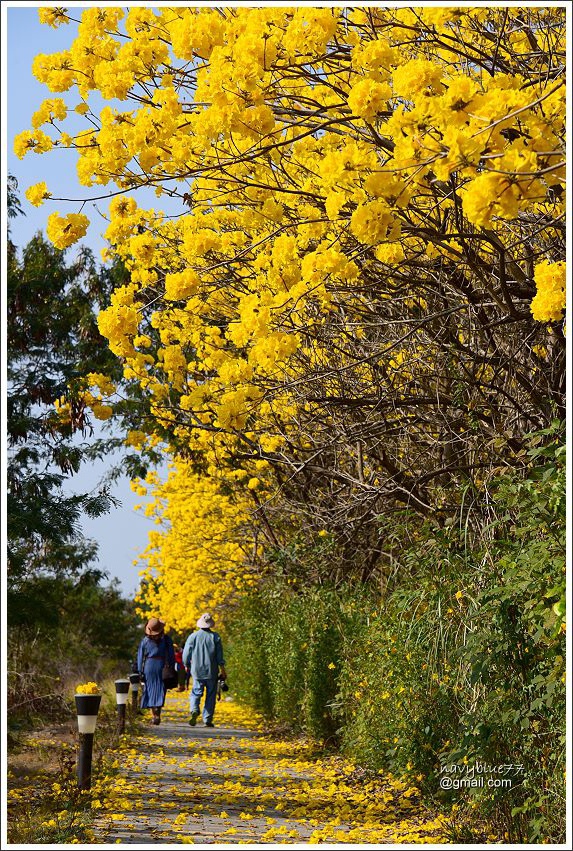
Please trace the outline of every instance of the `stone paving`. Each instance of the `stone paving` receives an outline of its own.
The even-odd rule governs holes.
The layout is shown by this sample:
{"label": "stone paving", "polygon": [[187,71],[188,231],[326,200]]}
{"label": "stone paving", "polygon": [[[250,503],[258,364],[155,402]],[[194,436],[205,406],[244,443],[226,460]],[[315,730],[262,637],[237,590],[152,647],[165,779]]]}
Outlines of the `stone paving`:
{"label": "stone paving", "polygon": [[[134,799],[134,809],[119,822],[111,823],[106,817],[99,820],[100,842],[138,845],[182,843],[205,844],[257,842],[305,842],[314,830],[314,825],[303,826],[299,821],[287,818],[277,808],[263,802],[270,788],[278,805],[288,793],[288,783],[297,783],[307,778],[304,769],[279,767],[256,746],[260,735],[256,731],[235,728],[223,722],[214,729],[205,727],[199,718],[196,728],[188,726],[188,713],[179,698],[175,712],[172,698],[168,703],[160,727],[150,726],[145,735],[137,740],[138,754],[122,773],[129,783],[131,796],[137,788],[141,796]],[[271,829],[274,839],[261,837]]]}
{"label": "stone paving", "polygon": [[428,810],[420,799],[419,790],[402,779],[368,773],[340,757],[317,753],[311,743],[300,740],[284,740],[261,733],[260,720],[232,701],[221,701],[217,706],[214,729],[205,727],[199,719],[196,727],[189,726],[188,694],[169,693],[160,727],[148,726],[144,735],[128,741],[115,766],[119,769],[106,790],[94,831],[97,844],[187,844],[223,846],[234,844],[264,845],[318,843],[371,845],[448,841],[444,834],[445,818]]}

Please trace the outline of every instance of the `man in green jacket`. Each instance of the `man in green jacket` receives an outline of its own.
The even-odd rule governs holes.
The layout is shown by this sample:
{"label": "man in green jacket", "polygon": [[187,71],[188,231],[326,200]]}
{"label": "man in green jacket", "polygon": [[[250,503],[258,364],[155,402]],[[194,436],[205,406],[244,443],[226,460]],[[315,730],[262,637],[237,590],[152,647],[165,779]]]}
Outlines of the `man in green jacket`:
{"label": "man in green jacket", "polygon": [[213,617],[208,613],[204,613],[197,621],[198,630],[190,634],[186,640],[183,652],[183,662],[186,667],[191,667],[191,675],[193,679],[193,684],[190,697],[190,717],[189,724],[194,727],[200,712],[200,701],[205,691],[205,701],[203,709],[203,719],[206,727],[214,727],[213,718],[216,703],[217,685],[219,677],[226,680],[225,665],[221,638],[218,633],[212,630],[215,624]]}

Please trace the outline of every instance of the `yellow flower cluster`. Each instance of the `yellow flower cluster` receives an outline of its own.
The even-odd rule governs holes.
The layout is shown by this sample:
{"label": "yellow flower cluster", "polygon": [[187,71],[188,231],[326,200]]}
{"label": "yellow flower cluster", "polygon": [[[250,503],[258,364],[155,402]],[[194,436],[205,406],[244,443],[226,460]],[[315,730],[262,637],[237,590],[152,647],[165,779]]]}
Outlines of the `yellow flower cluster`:
{"label": "yellow flower cluster", "polygon": [[61,7],[50,7],[48,8],[40,8],[38,12],[40,23],[47,24],[52,27],[55,28],[63,24],[69,23],[69,19],[66,13],[68,11]]}
{"label": "yellow flower cluster", "polygon": [[[125,379],[138,382],[149,403],[151,422],[126,438],[133,447],[144,447],[154,431],[168,436],[175,465],[158,491],[153,515],[164,531],[152,533],[140,603],[182,625],[190,611],[252,582],[261,550],[245,530],[255,514],[266,530],[261,507],[276,490],[273,465],[304,465],[313,437],[300,429],[301,418],[311,422],[314,402],[300,401],[299,390],[311,370],[320,375],[323,397],[338,397],[338,387],[326,368],[335,356],[337,368],[351,372],[357,394],[367,399],[382,383],[406,399],[429,383],[429,363],[438,356],[431,338],[396,320],[388,346],[370,338],[369,315],[400,286],[401,306],[409,322],[429,308],[420,280],[437,292],[432,275],[455,269],[467,290],[476,262],[489,264],[485,282],[500,277],[493,303],[504,304],[498,246],[552,242],[564,210],[564,79],[558,63],[566,48],[562,10],[550,8],[536,12],[539,51],[528,51],[511,36],[525,29],[518,9],[496,9],[245,7],[223,14],[206,7],[86,8],[68,50],[36,56],[33,73],[53,93],[74,93],[48,99],[13,145],[18,156],[65,147],[76,152],[78,182],[85,187],[110,187],[108,254],[124,261],[130,281],[115,290],[98,326],[123,365]],[[538,264],[533,317],[548,322],[561,315],[565,299],[558,262],[550,272]],[[58,248],[67,247],[87,233],[87,216],[51,214],[47,234]],[[135,194],[144,185],[167,197],[164,211],[140,207]],[[110,415],[109,392],[85,397],[98,417]],[[67,20],[65,10],[41,9],[41,19],[53,27]],[[29,201],[40,204],[48,190],[40,184],[29,189]],[[521,268],[526,262],[518,246],[504,257]],[[86,104],[91,91],[106,102],[98,112]],[[397,431],[412,414],[396,413]],[[393,282],[378,298],[377,287],[390,278]],[[379,369],[371,364],[372,351],[378,352]],[[500,36],[492,56],[492,31]]]}
{"label": "yellow flower cluster", "polygon": [[53,142],[51,138],[41,130],[38,129],[33,132],[29,131],[24,131],[17,136],[14,141],[14,151],[17,157],[21,159],[30,151],[40,154],[51,150],[53,146]]}
{"label": "yellow flower cluster", "polygon": [[388,100],[392,97],[392,89],[388,83],[381,83],[368,78],[365,78],[360,80],[353,86],[348,95],[348,104],[353,113],[367,121],[372,121],[381,113],[386,109]]}
{"label": "yellow flower cluster", "polygon": [[537,292],[531,303],[531,311],[535,319],[541,322],[557,321],[562,319],[566,304],[566,264],[562,262],[555,262],[543,261],[535,265],[534,279],[536,284]]}
{"label": "yellow flower cluster", "polygon": [[57,211],[49,215],[47,222],[46,231],[49,238],[55,247],[62,250],[72,245],[79,239],[86,234],[89,222],[87,217],[83,214],[71,213],[62,217]]}
{"label": "yellow flower cluster", "polygon": [[25,195],[29,202],[34,206],[38,207],[42,205],[47,198],[51,197],[51,193],[48,191],[46,183],[43,181],[33,185],[26,190]]}
{"label": "yellow flower cluster", "polygon": [[400,236],[400,222],[394,218],[388,204],[383,201],[376,200],[360,205],[353,214],[351,221],[351,230],[359,241],[371,245],[393,241]]}
{"label": "yellow flower cluster", "polygon": [[100,694],[100,690],[98,686],[95,682],[88,682],[88,683],[76,685],[75,694],[95,695]]}
{"label": "yellow flower cluster", "polygon": [[166,481],[161,484],[156,473],[149,474],[145,482],[134,480],[131,488],[141,496],[149,494],[154,499],[145,506],[145,514],[155,519],[161,529],[150,533],[148,546],[139,559],[146,565],[142,571],[142,589],[137,600],[141,614],[147,616],[156,611],[167,614],[174,628],[183,631],[192,627],[201,611],[229,604],[234,595],[251,587],[255,580],[254,565],[249,567],[248,556],[252,546],[249,525],[249,509],[253,504],[250,490],[259,489],[260,481],[241,476],[242,486],[229,494],[224,479],[219,483],[214,469],[210,478],[195,474],[191,463],[179,461],[172,464]]}
{"label": "yellow flower cluster", "polygon": [[67,108],[63,98],[57,98],[53,99],[48,99],[43,102],[40,108],[32,116],[32,126],[37,129],[42,125],[48,123],[53,123],[54,118],[61,120],[65,119],[67,115]]}

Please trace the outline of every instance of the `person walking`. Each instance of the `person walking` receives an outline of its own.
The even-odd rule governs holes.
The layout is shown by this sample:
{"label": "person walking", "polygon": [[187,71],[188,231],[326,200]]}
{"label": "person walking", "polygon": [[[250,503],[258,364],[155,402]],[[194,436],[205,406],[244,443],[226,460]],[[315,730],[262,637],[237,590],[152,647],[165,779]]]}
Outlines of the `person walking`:
{"label": "person walking", "polygon": [[203,721],[207,727],[214,727],[213,719],[216,702],[218,678],[226,679],[226,675],[222,643],[219,633],[212,631],[215,624],[213,617],[208,613],[204,613],[197,621],[198,630],[190,634],[186,640],[183,652],[183,661],[186,666],[190,666],[193,682],[190,698],[190,715],[189,724],[195,727],[200,711],[200,701],[205,691],[205,697],[203,712]]}
{"label": "person walking", "polygon": [[151,708],[152,714],[152,724],[156,725],[160,724],[161,709],[165,701],[166,688],[163,681],[163,670],[165,663],[174,668],[175,662],[173,643],[170,637],[164,633],[165,623],[156,617],[152,617],[148,621],[145,628],[145,636],[141,641],[138,649],[137,666],[144,683],[141,702],[141,709]]}

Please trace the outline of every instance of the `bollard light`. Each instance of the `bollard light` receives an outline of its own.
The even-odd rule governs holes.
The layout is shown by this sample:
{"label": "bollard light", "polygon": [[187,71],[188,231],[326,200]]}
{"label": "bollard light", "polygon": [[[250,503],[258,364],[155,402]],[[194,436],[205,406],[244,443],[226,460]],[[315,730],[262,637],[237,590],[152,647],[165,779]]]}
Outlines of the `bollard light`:
{"label": "bollard light", "polygon": [[138,695],[140,684],[140,677],[139,673],[131,673],[129,676],[131,696],[132,696],[132,709],[137,712],[138,706]]}
{"label": "bollard light", "polygon": [[94,734],[97,722],[98,713],[101,701],[101,694],[76,694],[75,698],[79,733],[84,734]]}
{"label": "bollard light", "polygon": [[[80,692],[75,694],[75,698],[79,737],[79,747],[77,769],[78,789],[88,791],[91,787],[91,775],[94,734],[97,722],[97,718],[101,700],[101,694]],[[96,684],[87,684],[86,688]]]}
{"label": "bollard light", "polygon": [[122,734],[125,729],[126,706],[128,699],[128,695],[130,687],[130,679],[119,679],[115,681],[116,699],[118,714],[118,733]]}

